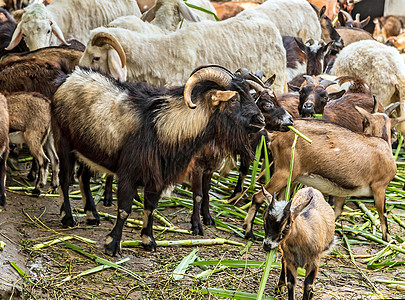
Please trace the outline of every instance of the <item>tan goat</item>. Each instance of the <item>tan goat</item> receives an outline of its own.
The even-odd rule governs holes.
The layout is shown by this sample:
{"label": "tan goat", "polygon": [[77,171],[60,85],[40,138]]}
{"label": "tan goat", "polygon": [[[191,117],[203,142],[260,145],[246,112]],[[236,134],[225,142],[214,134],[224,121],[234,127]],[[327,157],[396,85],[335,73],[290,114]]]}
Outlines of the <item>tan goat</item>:
{"label": "tan goat", "polygon": [[[317,188],[323,193],[335,196],[335,217],[337,218],[341,213],[346,197],[352,196],[357,197],[374,197],[375,203],[381,223],[382,237],[386,242],[390,239],[388,231],[385,204],[385,192],[388,185],[396,173],[396,165],[392,153],[390,133],[394,125],[405,120],[405,118],[391,119],[385,114],[381,113],[372,114],[357,106],[356,108],[364,118],[364,133],[357,133],[338,125],[321,120],[313,119],[299,119],[294,121],[294,127],[313,140],[311,144],[299,138],[296,144],[292,177],[292,182],[299,183]],[[288,179],[292,145],[294,138],[294,132],[274,132],[270,138],[270,147],[274,160],[274,174],[264,188],[271,194],[284,191]],[[254,238],[252,230],[254,216],[265,199],[261,191],[254,195],[251,206],[245,219],[246,238]]]}
{"label": "tan goat", "polygon": [[280,277],[278,284],[278,289],[284,288],[287,278],[288,295],[289,299],[295,299],[294,292],[296,284],[297,268],[300,267],[305,268],[306,272],[303,299],[311,299],[313,295],[313,284],[318,272],[320,261],[322,254],[330,250],[334,243],[334,233],[335,227],[333,210],[325,200],[321,192],[310,187],[301,189],[297,192],[291,201],[275,201],[269,193],[263,188],[262,190],[269,206],[264,216],[265,237],[263,247],[266,252],[276,248],[280,245],[282,253],[282,265]]}

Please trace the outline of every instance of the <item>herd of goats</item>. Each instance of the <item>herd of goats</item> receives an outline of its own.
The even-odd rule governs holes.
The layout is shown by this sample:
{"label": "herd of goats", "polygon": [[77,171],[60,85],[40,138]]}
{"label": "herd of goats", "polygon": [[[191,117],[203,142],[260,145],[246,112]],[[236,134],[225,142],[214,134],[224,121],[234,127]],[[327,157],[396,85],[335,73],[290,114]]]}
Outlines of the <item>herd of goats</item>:
{"label": "herd of goats", "polygon": [[[132,199],[138,197],[137,186],[144,186],[144,215],[141,236],[144,249],[157,250],[152,230],[153,213],[163,192],[189,175],[193,194],[192,232],[202,236],[203,226],[216,224],[209,213],[209,193],[211,178],[226,157],[240,157],[239,179],[232,197],[241,193],[243,181],[254,158],[253,151],[264,135],[274,163],[271,180],[254,195],[244,225],[246,229],[245,237],[254,239],[253,220],[262,202],[270,203],[264,217],[265,236],[263,248],[267,251],[281,247],[284,258],[279,287],[287,285],[290,299],[294,299],[297,267],[305,267],[304,299],[311,299],[321,256],[334,243],[334,220],[341,214],[346,197],[374,197],[381,224],[382,238],[389,241],[384,191],[397,172],[391,145],[391,129],[395,127],[405,133],[405,95],[405,75],[403,21],[393,16],[376,18],[374,35],[362,29],[369,19],[351,18],[352,0],[337,0],[269,0],[253,7],[239,9],[225,20],[215,21],[215,8],[208,0],[156,0],[156,4],[142,14],[136,0],[74,0],[32,1],[20,10],[23,1],[0,1],[8,10],[0,7],[0,205],[5,205],[5,175],[10,142],[19,142],[19,131],[35,159],[28,178],[35,180],[35,194],[47,183],[49,161],[52,167],[52,188],[60,188],[63,200],[60,209],[63,226],[75,226],[68,193],[77,160],[80,166],[77,174],[84,200],[88,223],[97,225],[101,222],[89,187],[93,169],[107,174],[104,205],[112,205],[112,182],[114,174],[118,177],[117,203],[117,220],[105,243],[106,252],[113,256],[119,252],[123,226],[131,211]],[[300,138],[296,141],[292,183],[310,186],[299,190],[291,201],[275,200],[289,198],[285,194],[295,133],[289,127],[294,127],[312,140],[311,144]],[[329,195],[333,210],[322,195]],[[322,114],[322,119],[310,118],[315,114]]]}

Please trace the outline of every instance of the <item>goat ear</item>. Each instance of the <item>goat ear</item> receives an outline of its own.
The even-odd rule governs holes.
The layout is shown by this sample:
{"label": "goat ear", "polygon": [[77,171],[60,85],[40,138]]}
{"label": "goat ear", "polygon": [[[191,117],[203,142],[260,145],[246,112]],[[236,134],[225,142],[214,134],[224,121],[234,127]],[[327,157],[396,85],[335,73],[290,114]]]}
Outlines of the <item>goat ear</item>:
{"label": "goat ear", "polygon": [[303,51],[305,54],[306,52],[307,47],[304,43],[301,38],[297,37],[294,37],[294,38],[296,42],[296,43],[302,52]]}
{"label": "goat ear", "polygon": [[219,102],[226,102],[235,97],[239,97],[239,94],[235,91],[230,91],[214,90],[211,94],[211,103],[213,106],[217,106],[221,103]]}
{"label": "goat ear", "polygon": [[274,83],[276,76],[276,74],[275,74],[272,76],[268,79],[267,79],[265,83],[264,83],[266,87],[272,87],[270,86]]}
{"label": "goat ear", "polygon": [[108,66],[111,74],[117,79],[121,81],[126,81],[127,77],[127,70],[126,66],[122,67],[122,63],[120,58],[116,50],[115,49],[111,49],[107,51]]}
{"label": "goat ear", "polygon": [[405,117],[397,117],[399,118],[390,119],[391,121],[391,127],[393,128],[397,125],[405,121]]}
{"label": "goat ear", "polygon": [[198,22],[200,21],[199,17],[195,14],[193,12],[191,8],[186,5],[183,1],[179,1],[179,5],[180,15],[182,15],[184,18],[185,19],[191,22]]}
{"label": "goat ear", "polygon": [[287,83],[289,91],[295,92],[299,92],[300,91],[300,87],[295,86],[289,83]]}
{"label": "goat ear", "polygon": [[66,42],[66,41],[60,28],[56,23],[51,21],[50,25],[52,29],[53,34],[65,45],[68,46],[70,46],[70,44]]}
{"label": "goat ear", "polygon": [[287,216],[291,214],[291,210],[292,200],[290,200],[285,207],[283,211],[284,216]]}
{"label": "goat ear", "polygon": [[156,9],[156,5],[152,7],[148,10],[141,16],[141,20],[142,20],[146,22],[152,22],[154,20],[157,8]]}
{"label": "goat ear", "polygon": [[345,27],[346,23],[346,21],[342,12],[340,11],[339,10],[338,16],[338,20],[341,26],[344,27]]}
{"label": "goat ear", "polygon": [[355,108],[365,119],[369,120],[369,117],[372,115],[364,109],[356,105]]}
{"label": "goat ear", "polygon": [[319,18],[321,18],[324,14],[326,10],[326,6],[323,6],[319,12]]}
{"label": "goat ear", "polygon": [[306,208],[311,204],[313,197],[312,197],[306,201],[307,202],[302,203],[295,207],[294,208],[292,212],[291,211],[293,220]]}
{"label": "goat ear", "polygon": [[270,212],[272,210],[274,205],[275,197],[272,196],[264,187],[263,185],[262,188],[262,192],[265,198],[267,203],[269,204],[269,208]]}
{"label": "goat ear", "polygon": [[335,100],[340,98],[345,94],[346,90],[343,89],[343,90],[337,92],[331,93],[329,95],[328,101]]}
{"label": "goat ear", "polygon": [[16,28],[12,36],[12,38],[9,44],[5,49],[5,50],[9,51],[15,48],[20,42],[22,38],[21,23],[19,23]]}

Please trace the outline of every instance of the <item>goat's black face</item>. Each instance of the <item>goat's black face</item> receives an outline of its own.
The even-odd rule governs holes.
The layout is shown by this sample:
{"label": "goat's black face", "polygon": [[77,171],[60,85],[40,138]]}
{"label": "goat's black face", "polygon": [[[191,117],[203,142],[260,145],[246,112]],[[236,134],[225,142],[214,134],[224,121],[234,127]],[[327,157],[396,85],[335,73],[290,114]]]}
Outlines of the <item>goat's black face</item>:
{"label": "goat's black face", "polygon": [[291,115],[279,104],[275,95],[271,90],[265,90],[260,92],[258,96],[258,100],[256,101],[257,105],[263,114],[265,119],[266,124],[265,128],[269,131],[288,131],[288,126],[293,126],[293,119]]}
{"label": "goat's black face", "polygon": [[312,84],[308,84],[300,89],[299,108],[298,106],[299,114],[303,117],[311,117],[315,114],[322,114],[329,98],[328,94],[322,86],[316,86]]}
{"label": "goat's black face", "polygon": [[291,214],[289,210],[286,210],[281,207],[281,203],[277,203],[275,207],[270,211],[267,209],[264,216],[264,220],[265,238],[263,243],[263,247],[265,251],[269,251],[278,247],[281,242],[288,236],[291,230]]}

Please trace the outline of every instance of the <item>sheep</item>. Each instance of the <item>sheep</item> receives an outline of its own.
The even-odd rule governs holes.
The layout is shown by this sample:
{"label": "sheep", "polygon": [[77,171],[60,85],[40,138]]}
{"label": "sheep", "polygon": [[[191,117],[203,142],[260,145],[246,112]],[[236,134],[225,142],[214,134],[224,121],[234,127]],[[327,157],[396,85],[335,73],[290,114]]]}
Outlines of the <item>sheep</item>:
{"label": "sheep", "polygon": [[[294,165],[291,179],[293,183],[299,183],[319,189],[323,193],[335,196],[335,219],[341,214],[346,197],[350,196],[363,197],[373,196],[381,224],[382,238],[386,241],[390,240],[387,221],[385,203],[385,192],[388,185],[396,173],[396,166],[391,147],[391,129],[395,124],[405,121],[405,117],[390,119],[386,114],[380,113],[372,114],[361,108],[355,107],[364,119],[364,133],[357,133],[339,125],[322,120],[312,119],[299,119],[294,121],[294,127],[307,136],[312,140],[312,145],[301,139],[297,140],[294,157]],[[264,188],[271,194],[278,192],[284,193],[289,173],[291,153],[291,148],[294,138],[294,133],[290,132],[283,133],[275,132],[270,136],[270,146],[274,161],[274,174]],[[254,238],[252,230],[254,217],[264,200],[263,192],[257,192],[254,196],[244,223],[246,229],[245,238]]]}
{"label": "sheep", "polygon": [[[204,9],[213,13],[213,14],[204,12],[191,8],[182,0],[157,0],[154,6],[142,15],[142,20],[153,23],[155,25],[165,31],[176,31],[183,18],[187,21],[192,22],[197,22],[201,20],[208,20],[215,21],[214,15],[216,12],[212,4],[207,0],[189,0],[187,3]],[[183,26],[187,24],[186,21]]]}
{"label": "sheep", "polygon": [[[353,76],[364,80],[384,107],[401,100],[400,111],[400,115],[405,117],[405,65],[400,55],[397,50],[393,48],[380,43],[376,41],[364,40],[352,44],[344,48],[339,54],[333,66],[332,73],[336,76]],[[405,132],[405,126],[403,122],[398,129],[402,132]]]}
{"label": "sheep", "polygon": [[[68,2],[61,0],[55,0],[46,7],[42,4],[38,3],[34,3],[27,6],[24,11],[22,18],[15,31],[9,45],[5,50],[10,50],[18,44],[23,35],[29,49],[32,50],[48,46],[55,46],[59,44],[58,40],[64,44],[67,44],[66,39],[74,38],[86,44],[89,37],[89,31],[94,28],[107,24],[116,18],[123,15],[135,15],[140,16],[140,12],[137,4],[135,0],[118,0],[113,2],[105,0],[95,0],[89,1],[73,0]],[[56,35],[53,38],[52,34]]]}
{"label": "sheep", "polygon": [[[20,131],[24,134],[24,139],[30,150],[32,155],[39,165],[39,175],[32,194],[40,194],[40,188],[45,186],[47,179],[47,167],[49,160],[45,154],[43,148],[46,142],[49,138],[51,121],[50,106],[50,102],[48,98],[38,93],[19,92],[17,93],[6,94],[9,114],[9,129],[11,132],[16,131]],[[55,190],[59,184],[58,181],[58,164],[59,164],[57,155],[55,155],[56,162],[53,162],[53,180],[52,185]]]}
{"label": "sheep", "polygon": [[274,91],[279,92],[286,90],[285,53],[280,35],[274,24],[270,21],[259,19],[247,22],[237,17],[219,22],[202,21],[198,23],[190,23],[186,28],[167,35],[157,35],[145,36],[129,30],[121,28],[102,27],[92,30],[90,40],[80,61],[80,65],[99,68],[121,79],[127,78],[128,81],[144,81],[157,86],[170,86],[179,85],[186,80],[188,75],[196,65],[217,63],[234,70],[244,67],[251,69],[260,69],[269,74],[276,74],[276,80],[274,84]]}
{"label": "sheep", "polygon": [[[118,178],[118,212],[117,221],[113,229],[107,236],[105,248],[108,255],[115,255],[119,251],[123,225],[130,213],[132,200],[138,185],[144,185],[144,221],[141,233],[143,247],[148,250],[156,250],[156,245],[152,230],[153,213],[162,192],[168,185],[176,183],[198,150],[213,141],[223,148],[226,144],[229,149],[250,156],[251,150],[247,142],[248,133],[260,130],[264,125],[264,119],[249,92],[250,87],[246,80],[219,66],[206,66],[194,71],[184,86],[169,88],[154,87],[143,82],[132,83],[120,82],[111,76],[85,67],[77,67],[70,75],[59,78],[60,85],[52,100],[52,123],[57,151],[60,158],[60,182],[63,198],[61,209],[63,226],[71,226],[75,224],[70,207],[68,192],[75,156],[90,167],[110,173],[115,173]],[[95,223],[99,223],[99,217],[93,202],[86,204],[88,219]],[[81,187],[88,187],[88,177],[81,177]],[[197,105],[190,99],[196,99]],[[86,198],[87,203],[93,199]]]}
{"label": "sheep", "polygon": [[293,199],[289,201],[276,201],[263,187],[262,191],[269,205],[265,212],[264,219],[265,239],[264,237],[263,247],[265,251],[269,251],[280,246],[282,254],[282,264],[280,276],[277,287],[279,291],[285,286],[287,280],[288,294],[288,299],[295,299],[295,291],[297,270],[298,266],[306,270],[304,285],[303,299],[312,299],[314,290],[314,282],[318,272],[321,257],[333,248],[335,240],[334,235],[335,227],[333,210],[326,202],[321,192],[315,189],[309,187],[298,190]]}
{"label": "sheep", "polygon": [[7,105],[7,101],[4,95],[0,94],[0,143],[1,147],[0,148],[0,206],[4,206],[6,202],[5,190],[6,178],[7,161],[9,150],[9,139],[8,135],[9,129],[9,119]]}
{"label": "sheep", "polygon": [[256,18],[262,18],[267,19],[273,22],[279,30],[282,36],[293,36],[298,37],[305,41],[311,38],[315,40],[321,39],[321,27],[316,13],[307,0],[267,0],[261,5],[251,8],[246,9],[237,15],[236,18],[242,18],[249,20]]}
{"label": "sheep", "polygon": [[28,48],[23,39],[17,44],[15,48],[9,51],[5,50],[5,49],[9,44],[11,40],[14,31],[17,26],[17,23],[11,15],[4,9],[0,7],[0,58],[9,53],[28,51]]}

